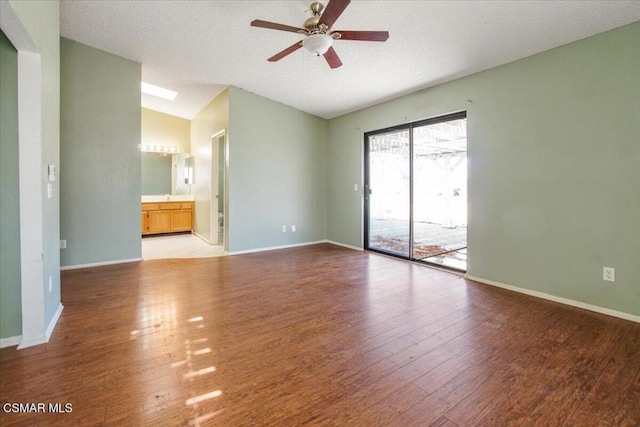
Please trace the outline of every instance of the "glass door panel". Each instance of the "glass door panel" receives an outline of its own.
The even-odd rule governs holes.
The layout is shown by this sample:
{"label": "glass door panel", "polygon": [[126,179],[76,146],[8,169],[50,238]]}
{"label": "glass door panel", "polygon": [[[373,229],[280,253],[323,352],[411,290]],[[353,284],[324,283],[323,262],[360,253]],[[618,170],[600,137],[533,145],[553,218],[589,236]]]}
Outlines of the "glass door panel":
{"label": "glass door panel", "polygon": [[416,126],[412,127],[413,151],[413,225],[413,259],[420,260],[461,270],[466,270],[467,184],[467,145],[466,118]]}
{"label": "glass door panel", "polygon": [[409,128],[367,136],[366,157],[368,161],[366,166],[367,182],[366,193],[367,227],[365,235],[365,244],[366,248],[410,258],[410,234],[411,223],[410,218],[411,194],[410,169],[411,153]]}

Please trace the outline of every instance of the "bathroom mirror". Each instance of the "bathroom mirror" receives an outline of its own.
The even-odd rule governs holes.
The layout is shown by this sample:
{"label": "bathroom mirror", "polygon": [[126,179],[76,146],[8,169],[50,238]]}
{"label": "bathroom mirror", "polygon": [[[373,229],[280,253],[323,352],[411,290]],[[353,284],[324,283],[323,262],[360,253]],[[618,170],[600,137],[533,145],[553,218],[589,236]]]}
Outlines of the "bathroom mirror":
{"label": "bathroom mirror", "polygon": [[193,172],[194,162],[194,158],[191,156],[189,156],[184,159],[184,183],[190,185],[194,183]]}
{"label": "bathroom mirror", "polygon": [[193,157],[186,153],[169,154],[165,153],[141,152],[141,195],[189,195],[189,185],[193,184]]}

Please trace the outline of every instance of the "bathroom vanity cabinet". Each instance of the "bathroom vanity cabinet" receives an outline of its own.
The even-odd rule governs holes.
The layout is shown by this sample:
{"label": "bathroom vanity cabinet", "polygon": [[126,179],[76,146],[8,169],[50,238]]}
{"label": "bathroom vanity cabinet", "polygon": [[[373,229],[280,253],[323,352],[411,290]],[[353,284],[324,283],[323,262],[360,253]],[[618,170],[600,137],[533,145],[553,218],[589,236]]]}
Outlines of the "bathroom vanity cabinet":
{"label": "bathroom vanity cabinet", "polygon": [[141,204],[141,225],[142,235],[182,232],[193,232],[193,218],[194,202],[190,201],[178,201],[176,202],[169,201],[165,202],[153,202]]}

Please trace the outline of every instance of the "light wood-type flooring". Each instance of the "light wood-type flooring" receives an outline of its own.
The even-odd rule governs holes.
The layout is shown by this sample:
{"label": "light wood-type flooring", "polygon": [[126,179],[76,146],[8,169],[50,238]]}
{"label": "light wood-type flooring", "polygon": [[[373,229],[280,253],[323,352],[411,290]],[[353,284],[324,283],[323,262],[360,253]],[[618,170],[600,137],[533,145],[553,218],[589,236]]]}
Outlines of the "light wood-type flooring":
{"label": "light wood-type flooring", "polygon": [[0,425],[142,425],[287,426],[310,425],[343,426],[502,426],[507,425],[640,426],[640,324],[630,322],[471,282],[456,275],[379,255],[323,244],[299,248],[219,258],[159,260],[62,272],[62,286],[64,310],[49,343],[19,351],[12,347],[0,350],[0,402],[41,402],[72,403],[72,413],[0,414]]}

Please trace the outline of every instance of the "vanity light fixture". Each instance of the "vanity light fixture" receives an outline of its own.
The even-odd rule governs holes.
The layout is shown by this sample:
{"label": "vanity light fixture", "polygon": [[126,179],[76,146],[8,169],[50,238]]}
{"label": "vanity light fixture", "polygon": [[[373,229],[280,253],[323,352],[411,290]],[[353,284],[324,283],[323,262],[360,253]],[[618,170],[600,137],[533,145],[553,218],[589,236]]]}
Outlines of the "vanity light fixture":
{"label": "vanity light fixture", "polygon": [[163,146],[159,145],[141,144],[139,149],[143,152],[160,153],[177,153],[177,147],[175,146]]}
{"label": "vanity light fixture", "polygon": [[141,82],[141,89],[142,93],[143,93],[158,97],[172,101],[176,98],[177,92],[157,86],[145,82]]}

